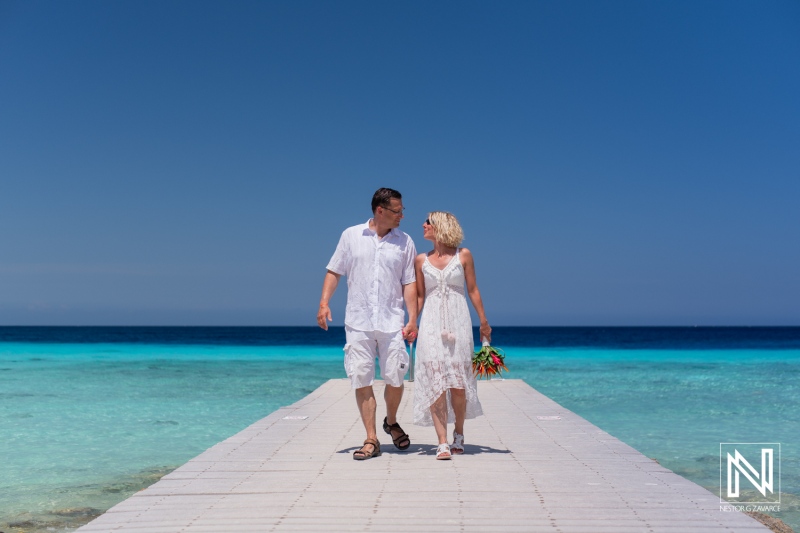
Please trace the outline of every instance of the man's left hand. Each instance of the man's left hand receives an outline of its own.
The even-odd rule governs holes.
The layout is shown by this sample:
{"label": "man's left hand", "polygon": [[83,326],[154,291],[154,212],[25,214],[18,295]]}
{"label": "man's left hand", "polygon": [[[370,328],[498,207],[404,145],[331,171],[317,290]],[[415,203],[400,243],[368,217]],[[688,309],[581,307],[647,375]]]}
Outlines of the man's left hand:
{"label": "man's left hand", "polygon": [[406,341],[410,343],[414,342],[416,340],[418,331],[416,323],[409,322],[403,330],[403,336]]}

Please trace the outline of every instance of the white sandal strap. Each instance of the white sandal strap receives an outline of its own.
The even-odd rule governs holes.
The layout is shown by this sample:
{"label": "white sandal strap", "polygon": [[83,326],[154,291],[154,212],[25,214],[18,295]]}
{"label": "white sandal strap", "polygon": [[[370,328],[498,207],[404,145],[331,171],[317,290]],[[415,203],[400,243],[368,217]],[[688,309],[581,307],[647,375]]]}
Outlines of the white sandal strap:
{"label": "white sandal strap", "polygon": [[454,448],[458,449],[463,450],[464,439],[464,435],[458,433],[454,431],[453,436],[454,438],[453,443],[451,447]]}

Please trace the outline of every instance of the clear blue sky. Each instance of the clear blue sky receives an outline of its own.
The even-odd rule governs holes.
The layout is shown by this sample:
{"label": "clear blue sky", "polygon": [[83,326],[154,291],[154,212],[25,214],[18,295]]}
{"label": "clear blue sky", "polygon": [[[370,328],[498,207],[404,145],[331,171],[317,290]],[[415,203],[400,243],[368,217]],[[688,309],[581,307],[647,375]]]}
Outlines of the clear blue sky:
{"label": "clear blue sky", "polygon": [[[383,185],[401,190],[408,213],[401,227],[426,251],[420,226],[429,210],[450,210],[460,218],[473,253],[489,319],[495,325],[800,325],[800,3],[793,0],[744,1],[302,2],[0,1],[0,324],[141,325],[314,325],[324,268],[344,227],[367,221],[372,192]],[[342,324],[345,292],[340,286],[333,308],[335,325]]]}

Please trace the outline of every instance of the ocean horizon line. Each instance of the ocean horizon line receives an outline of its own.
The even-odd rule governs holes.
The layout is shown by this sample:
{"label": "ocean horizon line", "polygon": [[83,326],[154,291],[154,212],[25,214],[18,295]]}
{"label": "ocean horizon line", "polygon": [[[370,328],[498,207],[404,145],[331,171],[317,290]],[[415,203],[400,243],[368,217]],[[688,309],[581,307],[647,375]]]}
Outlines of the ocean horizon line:
{"label": "ocean horizon line", "polygon": [[[800,327],[791,326],[533,326],[494,326],[491,341],[501,347],[564,348],[587,347],[628,350],[637,349],[674,350],[761,349],[800,350]],[[19,343],[48,344],[103,344],[247,346],[342,346],[346,343],[344,326],[332,326],[326,331],[316,326],[103,326],[0,326],[0,344]],[[481,342],[478,327],[473,327],[473,340],[476,346]]]}
{"label": "ocean horizon line", "polygon": [[[728,324],[676,325],[653,324],[648,325],[516,325],[497,324],[491,327],[509,329],[515,328],[536,329],[669,329],[735,329],[739,328],[760,329],[800,329],[800,324],[792,325],[779,324],[773,325],[732,325]],[[147,324],[122,324],[118,325],[100,324],[7,324],[0,325],[0,329],[7,328],[139,328],[201,328],[205,329],[222,328],[256,329],[263,328],[295,328],[322,329],[315,325],[230,325],[218,324],[214,325],[182,324],[161,324],[157,325]],[[330,325],[328,329],[344,329],[345,325]],[[477,325],[472,328],[477,329]]]}

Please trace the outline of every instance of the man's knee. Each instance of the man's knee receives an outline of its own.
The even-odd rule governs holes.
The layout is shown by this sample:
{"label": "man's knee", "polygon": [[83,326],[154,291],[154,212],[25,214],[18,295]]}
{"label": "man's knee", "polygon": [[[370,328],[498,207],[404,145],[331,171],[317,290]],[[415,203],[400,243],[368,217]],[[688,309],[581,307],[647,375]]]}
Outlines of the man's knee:
{"label": "man's knee", "polygon": [[399,404],[401,398],[402,398],[404,387],[402,383],[400,386],[392,386],[386,383],[384,391],[384,399],[389,403]]}
{"label": "man's knee", "polygon": [[357,398],[362,399],[368,399],[374,397],[373,385],[366,386],[355,388],[355,394]]}

